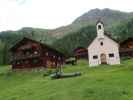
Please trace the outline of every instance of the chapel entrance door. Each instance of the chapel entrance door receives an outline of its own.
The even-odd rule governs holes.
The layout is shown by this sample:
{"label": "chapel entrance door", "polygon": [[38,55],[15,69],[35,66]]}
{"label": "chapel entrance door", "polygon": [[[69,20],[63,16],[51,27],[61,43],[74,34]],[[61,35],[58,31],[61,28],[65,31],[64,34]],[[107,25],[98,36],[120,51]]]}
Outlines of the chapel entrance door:
{"label": "chapel entrance door", "polygon": [[101,60],[101,64],[107,64],[106,54],[102,53],[100,56]]}

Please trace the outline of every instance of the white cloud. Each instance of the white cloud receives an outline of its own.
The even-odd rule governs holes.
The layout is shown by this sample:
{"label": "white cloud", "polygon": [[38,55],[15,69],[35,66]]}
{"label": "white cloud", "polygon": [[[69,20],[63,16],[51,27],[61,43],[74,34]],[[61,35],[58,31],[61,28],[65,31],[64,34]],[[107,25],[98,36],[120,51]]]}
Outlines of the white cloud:
{"label": "white cloud", "polygon": [[55,28],[64,25],[69,24],[76,18],[82,14],[86,12],[91,9],[96,8],[108,8],[120,10],[125,11],[133,11],[132,1],[130,0],[107,0],[0,0],[0,31],[5,30],[11,29],[12,30],[20,29],[22,27],[30,27],[49,28]]}

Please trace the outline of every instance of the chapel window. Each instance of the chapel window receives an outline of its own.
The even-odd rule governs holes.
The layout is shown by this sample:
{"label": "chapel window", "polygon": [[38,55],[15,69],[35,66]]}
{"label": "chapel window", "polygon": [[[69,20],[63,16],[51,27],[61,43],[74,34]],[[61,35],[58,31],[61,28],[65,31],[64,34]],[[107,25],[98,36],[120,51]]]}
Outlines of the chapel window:
{"label": "chapel window", "polygon": [[93,59],[98,59],[98,57],[99,56],[95,55],[94,54]]}
{"label": "chapel window", "polygon": [[114,57],[114,55],[115,54],[111,53],[109,55],[110,58]]}
{"label": "chapel window", "polygon": [[103,42],[100,42],[100,45],[103,46]]}
{"label": "chapel window", "polygon": [[100,30],[101,29],[101,25],[98,25],[98,29]]}

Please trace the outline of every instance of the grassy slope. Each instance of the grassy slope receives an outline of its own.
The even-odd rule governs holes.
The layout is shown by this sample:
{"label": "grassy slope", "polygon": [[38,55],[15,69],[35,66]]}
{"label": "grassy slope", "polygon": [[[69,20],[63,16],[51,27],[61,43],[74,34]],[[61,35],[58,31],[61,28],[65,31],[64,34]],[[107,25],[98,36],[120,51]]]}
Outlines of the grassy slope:
{"label": "grassy slope", "polygon": [[62,79],[55,80],[51,80],[50,77],[43,77],[43,71],[39,72],[34,72],[36,71],[30,72],[12,72],[9,70],[10,66],[2,67],[0,69],[0,100],[133,100],[133,60],[129,60],[128,61],[124,61],[121,65],[109,66],[102,66],[95,68],[89,68],[87,62],[85,61],[81,61],[78,65],[70,67],[64,68],[65,73],[66,72],[71,72],[78,71],[82,72],[82,76],[78,77]]}

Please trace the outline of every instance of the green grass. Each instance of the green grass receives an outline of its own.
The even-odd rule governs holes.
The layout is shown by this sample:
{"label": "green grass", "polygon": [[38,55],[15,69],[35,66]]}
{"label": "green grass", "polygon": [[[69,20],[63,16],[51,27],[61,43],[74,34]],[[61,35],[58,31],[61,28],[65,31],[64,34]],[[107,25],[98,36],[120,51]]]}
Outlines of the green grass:
{"label": "green grass", "polygon": [[13,72],[10,70],[10,66],[0,66],[0,100],[133,100],[133,60],[126,60],[128,61],[123,61],[121,65],[115,65],[113,66],[105,65],[93,68],[89,68],[88,66],[88,62],[86,61],[80,61],[77,65],[73,66],[67,64],[63,70],[65,72],[72,72],[79,71],[83,74],[82,75],[78,77],[68,78],[53,80],[48,76],[46,76],[42,75],[46,72],[42,71],[32,71],[28,72],[28,71],[17,72]]}

